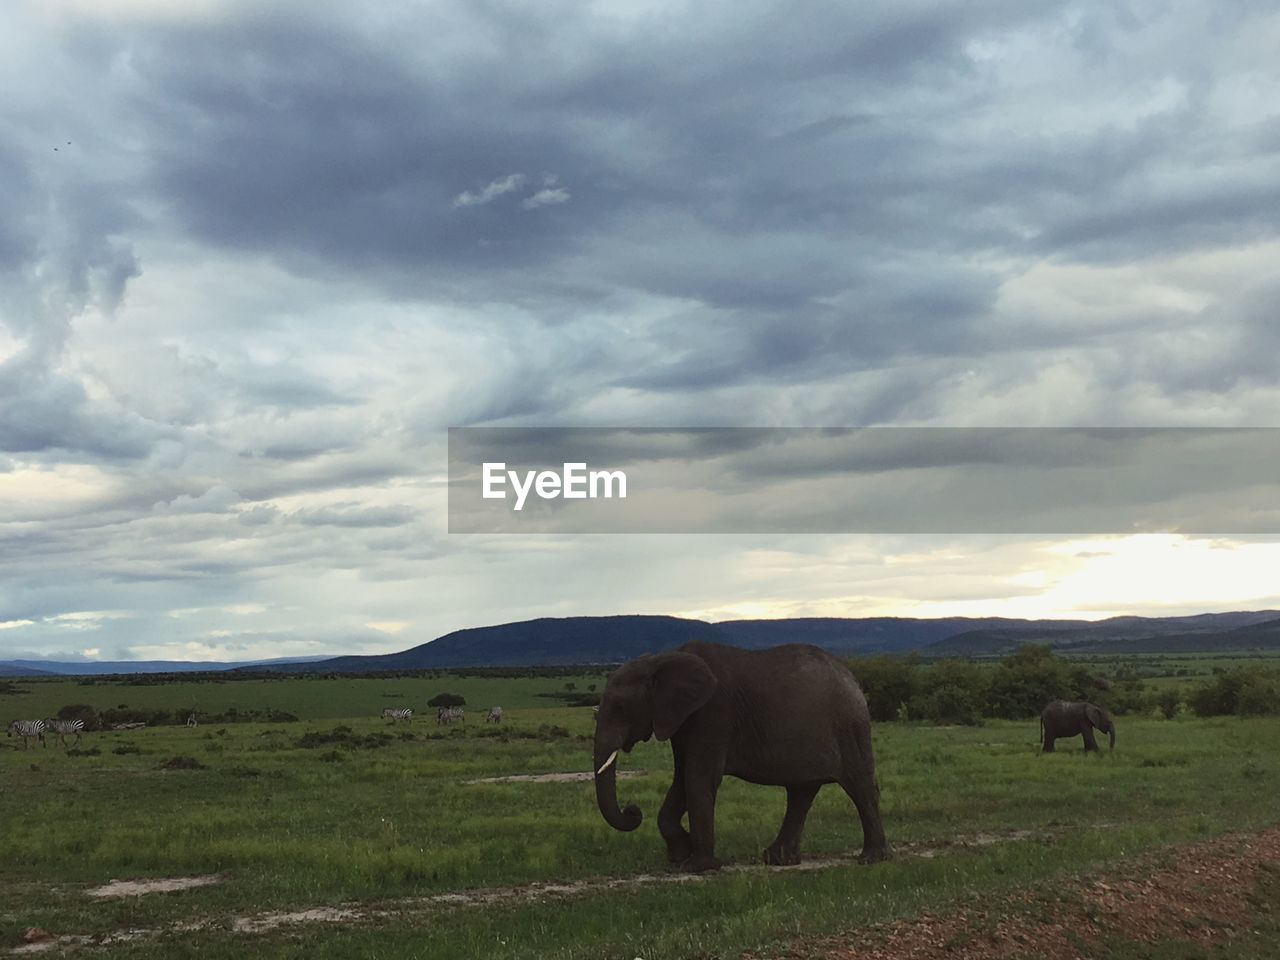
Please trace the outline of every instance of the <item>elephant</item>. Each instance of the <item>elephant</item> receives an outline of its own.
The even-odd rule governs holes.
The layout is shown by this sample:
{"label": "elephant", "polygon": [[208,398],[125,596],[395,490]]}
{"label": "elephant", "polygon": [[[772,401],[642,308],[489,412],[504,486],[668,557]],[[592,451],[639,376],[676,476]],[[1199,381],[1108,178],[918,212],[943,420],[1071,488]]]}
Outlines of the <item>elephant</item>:
{"label": "elephant", "polygon": [[[891,857],[882,824],[868,710],[862,691],[846,665],[824,650],[796,643],[763,650],[749,650],[697,640],[670,652],[642,656],[619,667],[607,680],[598,710],[594,738],[594,780],[597,805],[607,824],[622,832],[637,829],[644,816],[635,804],[620,809],[616,791],[616,758],[652,736],[671,743],[675,774],[656,819],[670,862],[689,872],[713,871],[722,865],[715,855],[715,806],[717,790],[725,774],[753,783],[786,787],[786,811],[776,839],[762,852],[766,864],[785,865],[800,863],[800,841],[809,808],[822,785],[837,782],[856,805],[864,839],[859,861],[871,864]],[[681,823],[687,811],[689,830]]]}
{"label": "elephant", "polygon": [[1054,752],[1054,741],[1059,738],[1082,735],[1086,752],[1100,749],[1092,733],[1095,728],[1109,734],[1109,748],[1114,749],[1116,736],[1115,723],[1109,712],[1104,709],[1083,701],[1066,702],[1060,700],[1049,703],[1042,712],[1040,722],[1043,745],[1043,752]]}

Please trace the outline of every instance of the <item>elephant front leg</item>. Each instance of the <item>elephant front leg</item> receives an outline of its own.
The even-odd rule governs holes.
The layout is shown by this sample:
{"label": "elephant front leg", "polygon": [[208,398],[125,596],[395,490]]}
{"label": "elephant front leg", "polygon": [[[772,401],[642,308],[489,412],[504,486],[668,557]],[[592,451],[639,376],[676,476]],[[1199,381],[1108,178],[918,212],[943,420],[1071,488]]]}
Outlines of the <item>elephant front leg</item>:
{"label": "elephant front leg", "polygon": [[1083,734],[1084,746],[1085,752],[1097,752],[1099,748],[1093,733],[1093,729],[1086,729]]}
{"label": "elephant front leg", "polygon": [[821,784],[808,785],[787,787],[787,806],[785,815],[777,837],[763,852],[763,859],[766,864],[775,865],[792,865],[800,863],[800,844],[806,816]]}
{"label": "elephant front leg", "polygon": [[715,769],[692,769],[698,764],[696,759],[685,767],[685,797],[688,808],[690,828],[691,856],[682,863],[682,869],[689,872],[701,872],[718,869],[723,865],[715,856],[715,801],[721,777],[722,764],[717,764]]}
{"label": "elephant front leg", "polygon": [[693,851],[690,834],[683,827],[682,820],[687,808],[683,778],[678,774],[668,791],[658,815],[658,828],[667,848],[668,860],[672,863],[682,863],[690,858]]}

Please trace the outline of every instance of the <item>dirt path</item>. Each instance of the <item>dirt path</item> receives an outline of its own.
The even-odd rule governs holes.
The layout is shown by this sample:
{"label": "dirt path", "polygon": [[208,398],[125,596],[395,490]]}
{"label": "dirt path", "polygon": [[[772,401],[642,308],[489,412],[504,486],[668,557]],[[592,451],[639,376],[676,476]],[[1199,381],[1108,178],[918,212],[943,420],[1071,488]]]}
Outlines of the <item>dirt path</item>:
{"label": "dirt path", "polygon": [[[483,784],[538,783],[557,783],[588,782],[593,780],[595,774],[591,771],[573,772],[508,775],[465,780],[461,782],[466,785]],[[648,775],[646,771],[618,771],[615,776],[618,780],[642,778]]]}
{"label": "dirt path", "polygon": [[1175,940],[1206,947],[1253,935],[1255,893],[1260,882],[1268,879],[1280,890],[1280,826],[1259,833],[1230,835],[1211,841],[1150,854],[1095,880],[1078,882],[1061,899],[1028,893],[1012,897],[1004,903],[940,915],[924,914],[907,920],[868,927],[827,938],[803,940],[773,950],[743,955],[743,960],[1005,960],[1033,956],[1040,960],[1088,960],[1090,946],[1107,941],[1146,943]]}
{"label": "dirt path", "polygon": [[[1115,922],[1128,930],[1172,910],[1171,916],[1189,916],[1193,911],[1188,905],[1180,913],[1171,905],[1193,900],[1187,884],[1192,878],[1222,891],[1210,898],[1219,914],[1240,923],[1248,885],[1240,881],[1262,862],[1280,863],[1280,827],[1258,835],[1233,836],[1188,848],[1181,848],[1175,854],[1177,863],[1140,879],[1098,881],[1087,903],[1059,904],[1055,909],[1066,911],[1052,935],[1028,916],[996,917],[995,912],[959,912],[942,918],[926,915],[894,925],[879,925],[851,934],[847,938],[801,941],[773,954],[748,955],[806,960],[994,960],[1014,956],[1014,952],[991,952],[997,948],[1026,951],[1028,942],[1043,952],[1047,944],[1046,936],[1057,946],[1071,943],[1066,933],[1081,916],[1097,932],[1104,928],[1096,918],[1108,911],[1119,911]],[[252,936],[295,924],[368,922],[422,911],[556,900],[663,884],[709,883],[717,875],[670,872],[565,882],[471,889],[371,904],[347,903],[291,911],[267,911],[255,915],[210,917],[150,929],[122,929],[103,936],[50,933],[8,951],[13,956],[79,946],[111,946],[176,933],[221,929]],[[1013,831],[960,837],[944,845],[899,843],[895,849],[897,856],[929,858],[949,850],[1012,842],[1052,832]],[[791,867],[769,867],[759,864],[731,864],[722,872],[811,871],[855,862],[856,853],[808,860]],[[173,878],[189,881],[185,884],[145,881],[135,890],[135,894],[172,891],[196,885],[192,879],[214,883],[225,878]],[[1073,960],[1082,955],[1070,952],[1044,952],[1045,960]],[[100,898],[104,889],[120,890],[119,882],[84,893]],[[1151,902],[1166,904],[1153,914],[1147,907]],[[1204,896],[1196,893],[1197,909],[1204,910]],[[1045,915],[1042,903],[1036,917]],[[1010,901],[1010,910],[1021,901]]]}

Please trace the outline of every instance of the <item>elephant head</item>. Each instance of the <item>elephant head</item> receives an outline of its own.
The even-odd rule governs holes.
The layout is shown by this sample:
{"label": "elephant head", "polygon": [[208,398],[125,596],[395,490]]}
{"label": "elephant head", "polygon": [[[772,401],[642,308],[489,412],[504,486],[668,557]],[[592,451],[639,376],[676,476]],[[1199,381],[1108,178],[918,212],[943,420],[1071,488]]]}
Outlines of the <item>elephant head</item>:
{"label": "elephant head", "polygon": [[1109,749],[1113,749],[1115,745],[1116,734],[1114,721],[1108,711],[1090,704],[1086,704],[1086,715],[1089,722],[1097,729],[1109,735]]}
{"label": "elephant head", "polygon": [[691,714],[706,704],[716,689],[717,680],[704,660],[689,653],[674,652],[641,657],[622,666],[608,678],[597,714],[594,742],[594,771],[597,804],[604,819],[617,830],[630,831],[639,826],[644,817],[635,804],[619,809],[616,793],[616,758],[619,751],[630,752],[635,744],[655,736],[660,740],[668,740]]}

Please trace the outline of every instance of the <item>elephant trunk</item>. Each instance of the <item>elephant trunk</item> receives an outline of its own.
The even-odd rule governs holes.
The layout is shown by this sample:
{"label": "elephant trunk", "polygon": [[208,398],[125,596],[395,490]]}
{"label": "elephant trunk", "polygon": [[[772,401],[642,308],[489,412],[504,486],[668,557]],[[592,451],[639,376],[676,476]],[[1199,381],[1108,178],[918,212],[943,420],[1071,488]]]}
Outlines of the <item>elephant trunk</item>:
{"label": "elephant trunk", "polygon": [[638,828],[644,816],[637,806],[630,804],[624,809],[619,808],[616,792],[617,755],[622,738],[610,738],[598,730],[595,741],[593,770],[597,804],[602,816],[609,825],[619,831],[628,832]]}
{"label": "elephant trunk", "polygon": [[1108,731],[1109,735],[1109,749],[1114,749],[1116,738],[1116,731],[1114,721],[1110,726]]}

